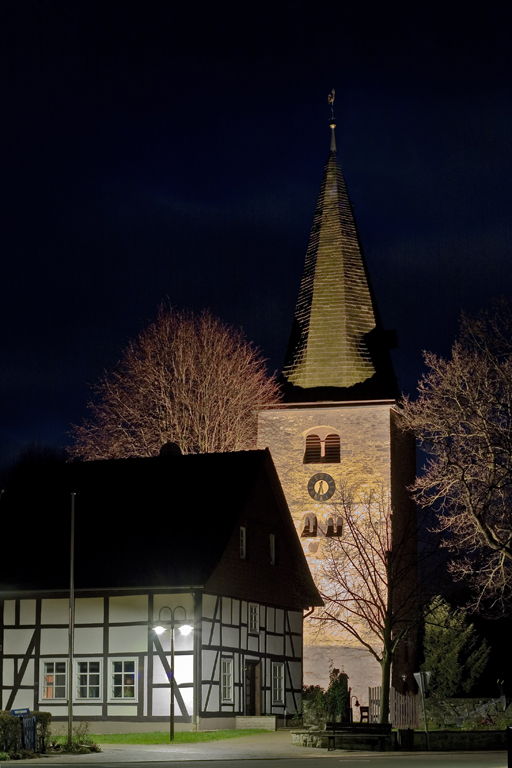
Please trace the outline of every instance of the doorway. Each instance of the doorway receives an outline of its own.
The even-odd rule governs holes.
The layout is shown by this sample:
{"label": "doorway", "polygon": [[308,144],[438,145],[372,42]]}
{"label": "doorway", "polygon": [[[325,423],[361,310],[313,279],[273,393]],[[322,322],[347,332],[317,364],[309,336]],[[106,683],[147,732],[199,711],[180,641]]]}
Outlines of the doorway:
{"label": "doorway", "polygon": [[254,660],[245,660],[244,673],[245,701],[245,716],[257,716],[261,715],[261,662]]}

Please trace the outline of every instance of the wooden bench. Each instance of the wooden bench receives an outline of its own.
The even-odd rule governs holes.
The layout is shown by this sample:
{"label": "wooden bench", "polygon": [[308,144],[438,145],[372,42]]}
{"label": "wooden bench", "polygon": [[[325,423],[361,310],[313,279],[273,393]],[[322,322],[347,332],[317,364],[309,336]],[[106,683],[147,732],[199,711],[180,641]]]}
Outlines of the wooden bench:
{"label": "wooden bench", "polygon": [[376,745],[378,751],[384,751],[384,747],[386,739],[391,733],[392,724],[368,723],[354,723],[326,722],[326,729],[328,736],[328,750],[336,750],[336,735],[347,736],[347,740],[366,741]]}

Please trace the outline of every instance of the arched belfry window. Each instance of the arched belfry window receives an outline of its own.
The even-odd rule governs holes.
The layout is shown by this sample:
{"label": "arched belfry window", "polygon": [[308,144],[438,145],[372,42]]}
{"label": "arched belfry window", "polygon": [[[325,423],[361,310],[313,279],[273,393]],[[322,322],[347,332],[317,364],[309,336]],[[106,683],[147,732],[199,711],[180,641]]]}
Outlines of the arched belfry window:
{"label": "arched belfry window", "polygon": [[326,436],[325,441],[325,454],[324,459],[325,463],[340,463],[340,438],[339,434],[331,433]]}
{"label": "arched belfry window", "polygon": [[310,434],[306,436],[306,443],[304,459],[303,463],[307,464],[310,463],[321,463],[322,460],[321,455],[321,442],[320,437],[316,434]]}
{"label": "arched belfry window", "polygon": [[320,427],[313,430],[306,435],[305,451],[303,462],[305,464],[318,463],[340,463],[340,436],[327,427]]}
{"label": "arched belfry window", "polygon": [[301,533],[301,537],[317,537],[317,520],[315,514],[307,514],[304,519],[304,523],[303,528]]}
{"label": "arched belfry window", "polygon": [[342,532],[342,522],[340,517],[334,516],[329,516],[326,521],[326,531],[325,535],[328,537],[340,537]]}

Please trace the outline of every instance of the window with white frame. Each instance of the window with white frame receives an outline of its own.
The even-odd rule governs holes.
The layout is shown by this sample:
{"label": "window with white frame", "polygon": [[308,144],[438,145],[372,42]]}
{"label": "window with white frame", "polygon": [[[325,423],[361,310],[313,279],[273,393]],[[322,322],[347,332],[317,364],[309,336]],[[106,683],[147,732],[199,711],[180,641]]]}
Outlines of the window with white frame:
{"label": "window with white frame", "polygon": [[67,697],[67,661],[62,660],[60,661],[43,661],[42,668],[42,699],[60,699],[65,700]]}
{"label": "window with white frame", "polygon": [[101,660],[77,660],[75,669],[76,699],[99,699],[101,695]]}
{"label": "window with white frame", "polygon": [[233,703],[233,659],[229,658],[223,658],[221,665],[221,698],[223,703]]}
{"label": "window with white frame", "polygon": [[240,559],[246,560],[246,527],[241,525],[240,530]]}
{"label": "window with white frame", "polygon": [[251,633],[259,633],[259,604],[249,603],[248,610],[248,631]]}
{"label": "window with white frame", "polygon": [[120,700],[129,700],[134,701],[136,698],[136,661],[133,659],[113,659],[110,661],[111,677],[111,686],[110,695],[111,699]]}
{"label": "window with white frame", "polygon": [[284,704],[284,663],[274,662],[272,665],[272,700],[273,704]]}

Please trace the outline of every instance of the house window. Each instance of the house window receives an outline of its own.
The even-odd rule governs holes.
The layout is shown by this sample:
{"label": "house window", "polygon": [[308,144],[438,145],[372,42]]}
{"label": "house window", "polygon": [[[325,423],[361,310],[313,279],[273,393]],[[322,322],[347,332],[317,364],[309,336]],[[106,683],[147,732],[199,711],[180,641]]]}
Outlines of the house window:
{"label": "house window", "polygon": [[43,672],[42,699],[67,699],[67,661],[45,661],[43,664]]}
{"label": "house window", "polygon": [[319,428],[319,432],[312,433],[307,435],[303,462],[304,464],[317,463],[340,463],[340,436],[336,433],[327,433],[327,428]]}
{"label": "house window", "polygon": [[274,534],[270,534],[269,538],[270,550],[270,563],[271,565],[275,565],[276,561],[276,545],[275,536]]}
{"label": "house window", "polygon": [[222,702],[225,703],[233,703],[233,660],[228,658],[223,658],[221,666],[221,680]]}
{"label": "house window", "polygon": [[135,685],[136,677],[135,673],[136,669],[136,663],[134,659],[111,660],[111,698],[118,700],[129,700],[134,701],[136,698],[136,690]]}
{"label": "house window", "polygon": [[241,525],[240,530],[240,559],[246,560],[246,527]]}
{"label": "house window", "polygon": [[284,704],[284,664],[275,662],[272,665],[272,704]]}
{"label": "house window", "polygon": [[317,520],[315,514],[307,514],[304,519],[304,525],[301,534],[302,537],[313,537],[317,536]]}
{"label": "house window", "polygon": [[98,660],[92,661],[77,661],[76,666],[76,697],[79,699],[99,699],[101,688],[101,661]]}
{"label": "house window", "polygon": [[249,603],[248,612],[248,631],[251,633],[259,633],[259,604]]}

